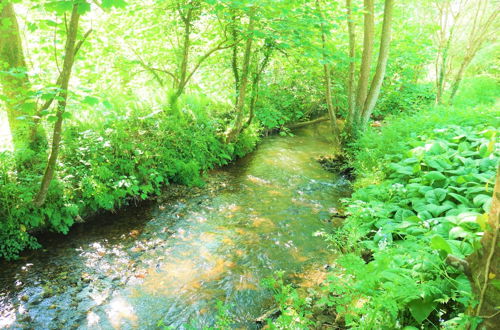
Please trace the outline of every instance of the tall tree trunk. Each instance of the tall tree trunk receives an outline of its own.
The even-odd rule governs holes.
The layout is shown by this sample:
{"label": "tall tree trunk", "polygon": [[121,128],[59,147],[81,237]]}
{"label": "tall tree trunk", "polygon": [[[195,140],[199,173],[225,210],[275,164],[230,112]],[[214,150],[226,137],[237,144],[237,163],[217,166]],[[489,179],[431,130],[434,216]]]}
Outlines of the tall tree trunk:
{"label": "tall tree trunk", "polygon": [[242,129],[243,130],[249,127],[254,117],[255,113],[255,109],[259,96],[259,90],[261,77],[268,64],[273,50],[271,45],[267,45],[264,53],[264,57],[260,66],[257,63],[256,71],[253,76],[252,83],[252,89],[249,107],[249,115],[247,120]]}
{"label": "tall tree trunk", "polygon": [[354,118],[353,125],[358,126],[366,99],[368,94],[368,90],[370,75],[372,57],[373,53],[374,33],[374,4],[373,0],[364,0],[364,34],[362,60],[359,75]]}
{"label": "tall tree trunk", "polygon": [[248,83],[248,79],[250,66],[250,62],[252,50],[253,37],[254,23],[254,19],[253,12],[250,12],[250,20],[248,26],[248,35],[246,40],[243,60],[243,64],[241,72],[238,95],[237,100],[235,107],[236,117],[234,124],[227,134],[226,141],[227,143],[234,142],[237,138],[241,131],[243,127],[244,110],[246,91]]}
{"label": "tall tree trunk", "polygon": [[346,0],[347,18],[348,31],[349,39],[349,67],[347,83],[347,93],[348,109],[347,126],[350,126],[354,120],[356,103],[355,88],[355,80],[354,82],[355,72],[355,28],[352,15],[352,7],[351,0]]}
{"label": "tall tree trunk", "polygon": [[378,99],[385,74],[389,54],[389,50],[391,38],[391,28],[393,13],[393,0],[385,0],[384,15],[380,48],[375,76],[372,81],[369,93],[366,99],[361,118],[361,129],[363,130],[366,126],[373,110]]}
{"label": "tall tree trunk", "polygon": [[63,67],[61,74],[61,80],[60,91],[58,100],[56,117],[57,117],[54,127],[52,145],[51,151],[39,191],[34,200],[34,204],[39,207],[45,202],[49,187],[55,172],[57,164],[57,160],[62,136],[62,125],[67,102],[69,82],[76,53],[78,47],[75,47],[80,15],[78,8],[78,4],[74,4],[73,7],[69,24],[65,48],[65,53]]}
{"label": "tall tree trunk", "polygon": [[184,25],[184,31],[181,62],[179,69],[178,76],[179,77],[178,82],[175,93],[171,97],[170,101],[172,109],[176,114],[178,111],[177,106],[177,102],[179,98],[183,93],[187,82],[189,57],[190,52],[191,40],[191,28],[193,12],[194,8],[190,7],[187,11],[186,17],[183,15],[180,9],[179,10],[180,15]]}
{"label": "tall tree trunk", "polygon": [[483,317],[483,322],[480,329],[497,329],[500,322],[500,315],[498,308],[500,301],[500,290],[497,285],[492,285],[491,280],[500,273],[500,256],[498,246],[498,241],[500,214],[500,165],[497,170],[496,183],[494,189],[492,202],[488,220],[488,224],[481,240],[481,248],[467,258],[470,268],[470,273],[469,278],[474,292],[479,301],[479,303],[475,309],[469,313],[475,316]]}
{"label": "tall tree trunk", "polygon": [[[4,0],[0,0],[0,67],[4,67],[2,62],[5,62],[8,71],[12,71],[13,74],[0,74],[0,78],[3,88],[3,92],[6,98],[7,114],[15,151],[19,151],[28,148],[38,152],[42,151],[46,146],[46,138],[42,127],[38,125],[34,126],[33,117],[36,113],[36,105],[34,101],[29,100],[27,95],[31,87],[29,79],[26,70],[27,70],[18,23],[12,3]],[[33,127],[35,134],[30,134]],[[19,164],[23,166],[28,164]]]}
{"label": "tall tree trunk", "polygon": [[232,17],[231,31],[232,41],[234,44],[232,48],[232,52],[231,65],[234,77],[235,103],[236,105],[238,98],[239,86],[240,80],[238,64],[238,52],[239,46],[238,39],[237,20],[237,16],[235,12],[233,12]]}
{"label": "tall tree trunk", "polygon": [[448,56],[448,54],[453,36],[453,31],[454,25],[451,29],[450,34],[442,51],[441,59],[437,80],[436,100],[436,104],[441,104],[442,102],[442,98],[444,90],[444,85],[446,73],[446,68]]}
{"label": "tall tree trunk", "polygon": [[458,71],[455,77],[451,86],[451,91],[450,96],[449,98],[451,104],[458,91],[461,82],[463,78],[464,73],[466,69],[472,60],[472,58],[470,57],[466,56],[462,62]]}
{"label": "tall tree trunk", "polygon": [[340,132],[337,124],[337,120],[336,116],[335,109],[332,102],[331,81],[330,70],[330,66],[327,64],[323,64],[325,84],[326,96],[325,94],[327,104],[329,119],[330,117],[330,124],[334,140],[337,146],[340,146]]}
{"label": "tall tree trunk", "polygon": [[321,20],[320,27],[321,31],[321,35],[323,55],[323,62],[324,60],[323,68],[324,76],[325,96],[327,105],[328,115],[330,119],[330,123],[333,137],[335,142],[339,147],[340,143],[340,134],[337,122],[335,110],[332,101],[331,83],[330,66],[327,62],[326,51],[326,36],[324,28],[323,19],[324,21],[323,13],[320,5],[320,1],[316,0],[316,4],[319,16]]}

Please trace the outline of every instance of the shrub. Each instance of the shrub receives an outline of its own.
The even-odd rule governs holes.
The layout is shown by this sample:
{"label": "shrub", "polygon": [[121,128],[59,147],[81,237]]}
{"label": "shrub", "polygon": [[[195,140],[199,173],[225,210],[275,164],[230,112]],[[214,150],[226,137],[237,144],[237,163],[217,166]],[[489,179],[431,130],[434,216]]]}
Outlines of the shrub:
{"label": "shrub", "polygon": [[66,233],[73,224],[75,218],[88,216],[102,210],[113,210],[127,204],[132,200],[143,200],[161,193],[161,189],[170,182],[192,185],[203,185],[202,175],[205,170],[222,165],[253,150],[258,140],[257,130],[253,128],[246,130],[235,144],[227,145],[217,137],[220,130],[219,119],[201,115],[193,104],[206,104],[201,101],[191,101],[191,112],[186,111],[184,119],[169,117],[161,112],[149,114],[143,109],[134,109],[127,115],[109,111],[103,114],[99,125],[75,121],[65,129],[59,161],[57,177],[51,184],[47,200],[41,208],[34,208],[31,203],[39,185],[40,177],[25,171],[18,172],[15,168],[14,154],[10,152],[0,152],[0,258],[15,258],[24,248],[35,248],[39,246],[31,234],[34,230],[45,229]]}

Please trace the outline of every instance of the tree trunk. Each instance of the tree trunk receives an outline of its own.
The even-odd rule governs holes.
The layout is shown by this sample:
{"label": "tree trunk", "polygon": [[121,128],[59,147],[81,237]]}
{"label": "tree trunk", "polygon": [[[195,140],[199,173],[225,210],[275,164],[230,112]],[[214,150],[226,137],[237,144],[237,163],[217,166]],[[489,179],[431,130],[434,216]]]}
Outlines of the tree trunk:
{"label": "tree trunk", "polygon": [[450,97],[449,98],[451,104],[453,100],[457,93],[464,74],[465,70],[468,66],[472,60],[472,58],[466,57],[461,64],[461,65],[458,71],[452,84],[451,89]]}
{"label": "tree trunk", "polygon": [[238,50],[239,46],[238,39],[237,22],[237,18],[236,13],[233,12],[232,17],[231,31],[232,41],[234,44],[232,48],[232,54],[231,63],[234,79],[235,100],[235,104],[237,103],[238,97],[240,77],[239,78],[238,57]]}
{"label": "tree trunk", "polygon": [[174,113],[178,113],[177,102],[180,96],[183,94],[186,83],[189,58],[191,41],[191,24],[193,12],[193,7],[188,9],[186,16],[183,16],[179,8],[179,12],[182,20],[184,24],[184,33],[182,51],[182,56],[178,76],[179,77],[178,82],[175,93],[171,96],[170,101],[172,109]]}
{"label": "tree trunk", "polygon": [[248,81],[250,62],[252,50],[253,36],[254,24],[254,20],[253,13],[251,13],[248,29],[249,34],[246,41],[245,46],[243,61],[243,65],[240,78],[239,84],[239,88],[237,100],[235,107],[236,117],[235,122],[233,126],[227,134],[226,141],[228,143],[234,142],[237,138],[241,131],[243,126],[244,108],[246,92]]}
{"label": "tree trunk", "polygon": [[379,52],[377,66],[374,78],[373,78],[369,93],[366,99],[361,118],[361,125],[360,127],[363,131],[367,125],[372,112],[378,99],[385,74],[389,53],[389,49],[391,38],[391,28],[393,13],[393,0],[385,0],[384,16],[381,39],[380,50]]}
{"label": "tree trunk", "polygon": [[370,75],[374,38],[374,5],[373,0],[364,0],[364,34],[362,60],[359,75],[355,109],[353,125],[358,126],[363,108],[367,97]]}
{"label": "tree trunk", "polygon": [[448,38],[445,46],[443,50],[442,49],[441,61],[438,75],[436,95],[436,104],[441,104],[442,102],[442,98],[444,90],[444,85],[446,72],[446,68],[448,56],[448,53],[453,35],[453,31],[454,25],[451,29],[450,34]]}
{"label": "tree trunk", "polygon": [[349,67],[347,85],[348,114],[347,122],[349,127],[354,120],[355,113],[356,99],[354,88],[355,88],[355,83],[354,79],[355,75],[355,28],[352,15],[352,9],[351,0],[346,0],[347,15],[347,19],[349,39]]}
{"label": "tree trunk", "polygon": [[492,285],[490,282],[499,274],[500,268],[500,257],[498,249],[498,236],[500,216],[500,165],[497,171],[496,181],[487,227],[481,240],[481,248],[467,258],[470,268],[470,273],[469,277],[474,293],[480,302],[474,310],[469,312],[474,316],[478,316],[483,318],[483,322],[480,326],[480,329],[497,329],[500,322],[500,314],[497,309],[500,304],[500,290],[497,285]]}
{"label": "tree trunk", "polygon": [[[31,87],[30,82],[26,70],[27,70],[18,23],[12,3],[4,0],[0,0],[0,63],[5,62],[8,71],[12,70],[17,75],[1,74],[0,76],[6,101],[7,113],[15,151],[19,151],[28,148],[36,152],[39,152],[46,147],[46,138],[42,127],[38,125],[34,126],[33,117],[36,113],[36,103],[28,99],[27,95]],[[30,134],[33,127],[36,134]]]}
{"label": "tree trunk", "polygon": [[41,206],[45,201],[49,187],[55,172],[57,164],[57,160],[62,136],[62,127],[68,94],[68,87],[77,48],[75,48],[77,34],[80,15],[78,11],[78,4],[74,4],[71,15],[65,47],[65,53],[63,67],[61,74],[61,80],[60,91],[58,100],[56,117],[57,117],[54,127],[52,144],[52,148],[41,184],[40,189],[34,200],[35,206]]}
{"label": "tree trunk", "polygon": [[243,130],[250,126],[254,117],[255,113],[255,108],[259,97],[259,93],[260,83],[261,77],[266,68],[269,63],[271,56],[272,56],[274,44],[266,43],[264,50],[264,56],[262,62],[259,67],[257,63],[255,70],[252,81],[252,92],[250,101],[249,112],[249,116],[247,120],[242,129]]}
{"label": "tree trunk", "polygon": [[340,147],[340,141],[339,137],[340,137],[339,129],[337,124],[337,120],[334,107],[333,106],[332,100],[331,85],[330,68],[328,64],[324,64],[324,68],[325,84],[326,96],[325,94],[327,104],[329,119],[330,117],[330,123],[335,143]]}
{"label": "tree trunk", "polygon": [[333,137],[336,144],[340,147],[340,133],[337,124],[335,109],[332,102],[331,82],[330,67],[327,62],[326,51],[326,36],[324,28],[323,19],[324,19],[322,10],[320,4],[319,0],[317,0],[316,4],[319,16],[321,20],[320,24],[322,45],[323,55],[323,59],[324,63],[323,66],[324,76],[325,96],[327,105],[328,115],[330,119],[330,123]]}

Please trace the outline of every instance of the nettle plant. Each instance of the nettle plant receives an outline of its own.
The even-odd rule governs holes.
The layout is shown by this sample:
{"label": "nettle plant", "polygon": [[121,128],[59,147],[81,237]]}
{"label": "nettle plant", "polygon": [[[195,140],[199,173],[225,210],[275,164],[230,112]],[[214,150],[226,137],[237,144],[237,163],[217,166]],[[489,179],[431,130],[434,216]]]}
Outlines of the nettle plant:
{"label": "nettle plant", "polygon": [[339,267],[331,275],[320,303],[329,306],[335,306],[337,313],[345,319],[346,325],[353,327],[389,328],[409,326],[440,327],[455,327],[470,320],[462,312],[474,303],[469,282],[462,269],[453,268],[446,263],[447,258],[463,259],[478,248],[481,235],[487,225],[487,213],[490,206],[499,154],[497,129],[484,127],[480,130],[465,127],[449,126],[434,131],[413,141],[407,154],[394,154],[386,156],[387,161],[384,170],[388,178],[380,185],[371,185],[356,191],[348,202],[350,216],[341,230],[329,239],[349,253],[339,259]]}

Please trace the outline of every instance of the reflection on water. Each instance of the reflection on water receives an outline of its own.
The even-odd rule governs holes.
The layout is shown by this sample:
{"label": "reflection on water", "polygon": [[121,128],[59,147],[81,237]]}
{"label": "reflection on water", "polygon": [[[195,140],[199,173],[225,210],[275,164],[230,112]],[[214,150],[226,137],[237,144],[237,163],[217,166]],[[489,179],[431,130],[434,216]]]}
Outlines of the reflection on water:
{"label": "reflection on water", "polygon": [[[161,319],[165,325],[181,328],[191,325],[196,328],[213,325],[216,313],[216,303],[223,300],[229,307],[229,312],[242,328],[255,328],[253,320],[264,312],[272,303],[271,296],[260,284],[263,278],[271,276],[279,269],[290,275],[324,264],[328,257],[322,239],[313,235],[325,227],[324,221],[338,204],[338,198],[347,193],[344,182],[322,169],[313,158],[332,151],[330,143],[323,138],[319,126],[302,131],[294,137],[272,137],[265,140],[257,151],[227,168],[213,172],[212,178],[225,179],[225,188],[215,193],[206,190],[187,198],[172,199],[169,203],[152,206],[133,214],[119,215],[111,222],[82,226],[62,241],[59,237],[48,243],[47,251],[35,252],[19,262],[3,265],[0,275],[0,327],[21,327],[28,325],[37,328],[154,328]],[[309,279],[312,284],[321,276],[320,272]]]}

